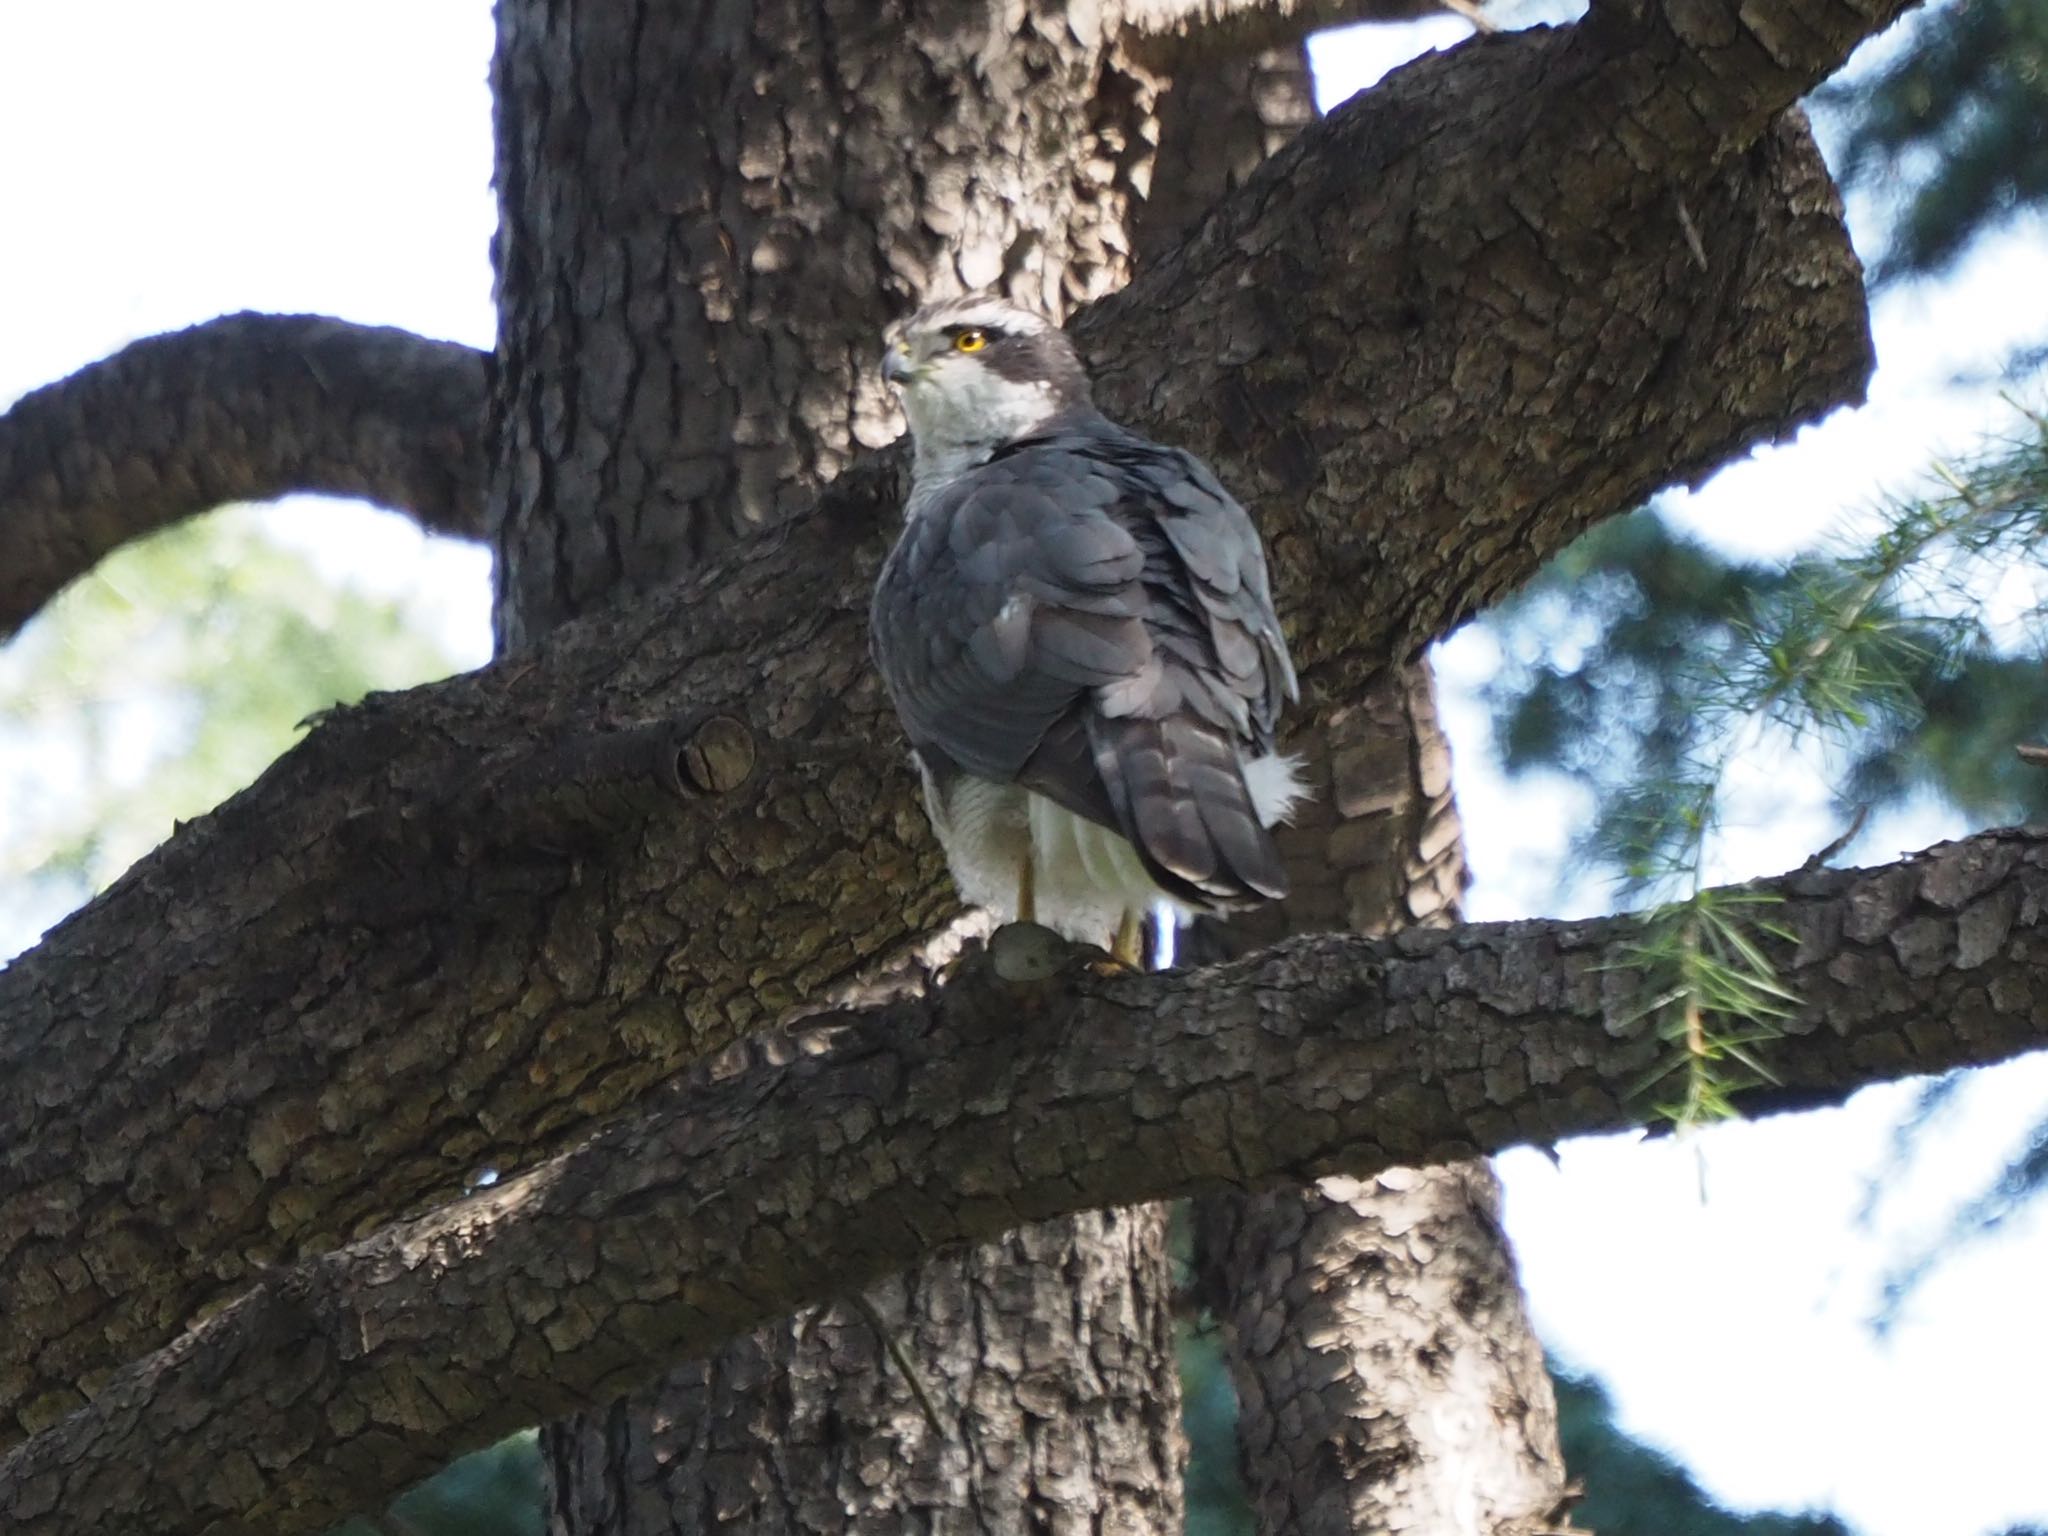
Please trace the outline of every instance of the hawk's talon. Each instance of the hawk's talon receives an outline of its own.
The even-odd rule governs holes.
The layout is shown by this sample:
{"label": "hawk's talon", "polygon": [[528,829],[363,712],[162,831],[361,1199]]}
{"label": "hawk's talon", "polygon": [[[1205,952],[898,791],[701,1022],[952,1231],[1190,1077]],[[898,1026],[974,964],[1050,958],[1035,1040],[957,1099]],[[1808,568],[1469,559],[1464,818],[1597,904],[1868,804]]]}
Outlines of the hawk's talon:
{"label": "hawk's talon", "polygon": [[1145,919],[1140,911],[1126,910],[1110,947],[1110,956],[1125,969],[1139,971],[1146,970]]}
{"label": "hawk's talon", "polygon": [[1147,970],[1144,917],[1136,911],[1126,911],[1107,951],[1101,951],[1086,963],[1088,973],[1100,978],[1109,979],[1143,973]]}

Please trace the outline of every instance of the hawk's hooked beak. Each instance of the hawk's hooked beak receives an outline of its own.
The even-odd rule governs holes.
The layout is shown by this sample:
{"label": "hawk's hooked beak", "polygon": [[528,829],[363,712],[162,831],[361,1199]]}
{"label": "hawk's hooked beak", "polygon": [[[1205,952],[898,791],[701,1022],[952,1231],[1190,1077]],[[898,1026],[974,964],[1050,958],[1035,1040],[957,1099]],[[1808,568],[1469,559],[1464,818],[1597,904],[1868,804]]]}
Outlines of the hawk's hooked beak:
{"label": "hawk's hooked beak", "polygon": [[907,346],[892,346],[885,354],[881,364],[881,374],[886,383],[900,386],[905,384],[915,376],[916,371]]}

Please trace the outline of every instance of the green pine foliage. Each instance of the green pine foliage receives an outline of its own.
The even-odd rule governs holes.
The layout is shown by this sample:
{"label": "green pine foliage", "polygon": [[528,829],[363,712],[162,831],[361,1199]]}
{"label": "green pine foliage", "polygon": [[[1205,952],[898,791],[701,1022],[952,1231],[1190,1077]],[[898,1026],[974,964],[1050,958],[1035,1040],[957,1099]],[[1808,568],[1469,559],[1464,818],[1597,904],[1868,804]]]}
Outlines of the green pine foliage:
{"label": "green pine foliage", "polygon": [[[1701,896],[1696,876],[1718,812],[1719,764],[1742,735],[1824,736],[1836,756],[1845,807],[1938,792],[1979,823],[2048,815],[2048,772],[2019,762],[2012,745],[2048,735],[2048,669],[2039,643],[1996,631],[1957,597],[1969,566],[2019,558],[2040,538],[2048,433],[2037,433],[1898,517],[1879,539],[1778,567],[1727,561],[1647,512],[1608,524],[1572,548],[1491,623],[1519,661],[1493,690],[1499,738],[1511,769],[1558,768],[1593,785],[1598,809],[1582,853],[1637,888],[1678,895],[1646,929],[1638,959],[1672,1055],[1647,1091],[1677,1120],[1711,1118],[1732,1088],[1765,1076],[1771,1019],[1788,1001],[1754,943],[1770,915]],[[81,581],[0,656],[0,757],[22,766],[0,784],[0,880],[33,885],[49,915],[88,896],[171,830],[253,779],[320,709],[452,670],[402,605],[333,587],[301,556],[263,537],[252,513],[231,508],[121,552]],[[1822,94],[1846,119],[1842,173],[1853,185],[1897,190],[1900,207],[1879,277],[1940,272],[1979,234],[2048,201],[2048,0],[1957,0],[1917,20],[1908,47],[1876,76]],[[1557,1376],[1565,1458],[1587,1491],[1575,1523],[1614,1536],[1847,1536],[1832,1518],[1721,1510],[1671,1460],[1623,1436],[1598,1385]],[[456,1463],[372,1521],[350,1521],[341,1536],[536,1536],[542,1527],[539,1453],[530,1431]],[[1190,1536],[1250,1536],[1251,1519],[1235,1458],[1236,1404],[1214,1324],[1181,1329]],[[1953,1236],[1998,1225],[2048,1181],[2048,1132],[1990,1188],[1959,1206]],[[1903,1259],[1892,1290],[1896,1301],[1954,1242]],[[1934,1086],[1925,1120],[1954,1097]]]}
{"label": "green pine foliage", "polygon": [[[1797,1002],[1768,961],[1769,913],[1752,898],[1708,890],[1703,879],[1731,765],[1746,754],[1819,752],[1842,787],[1844,821],[1921,792],[1937,793],[1981,823],[2048,811],[2048,774],[2014,750],[2048,733],[2048,638],[2039,622],[2040,546],[2048,534],[2048,420],[2032,419],[2024,433],[1973,465],[1944,469],[1929,495],[1892,506],[1874,529],[1776,566],[1724,562],[1647,511],[1594,532],[1490,620],[1513,659],[1492,690],[1509,769],[1557,768],[1593,790],[1595,811],[1579,846],[1583,860],[1611,872],[1627,895],[1661,897],[1628,961],[1644,980],[1644,1008],[1669,1050],[1643,1086],[1657,1111],[1683,1126],[1732,1115],[1734,1093],[1770,1081],[1767,1046]],[[2011,609],[2016,572],[2026,612],[1993,612],[1992,597]]]}
{"label": "green pine foliage", "polygon": [[1823,105],[1845,111],[1849,124],[1839,171],[1851,185],[1894,188],[1899,203],[1879,277],[1936,274],[1952,264],[1975,237],[2048,198],[2048,0],[1955,0],[1915,18],[1907,48],[1875,77],[1833,86],[1819,94]]}
{"label": "green pine foliage", "polygon": [[1973,465],[1947,471],[1929,495],[1894,507],[1875,530],[1779,566],[1727,561],[1648,510],[1595,529],[1488,619],[1509,662],[1488,692],[1509,771],[1555,769],[1593,788],[1596,808],[1580,853],[1636,890],[1654,891],[1693,870],[1716,808],[1714,788],[1728,750],[1817,743],[1830,752],[1843,805],[1884,808],[1919,793],[1938,794],[1979,825],[2048,816],[2048,775],[2013,750],[2048,733],[2048,647],[2034,599],[1991,613],[1984,596],[2037,563],[2048,522],[2048,423],[2029,421],[2025,432]]}
{"label": "green pine foliage", "polygon": [[1769,1043],[1781,1035],[1780,1024],[1796,1008],[1797,998],[1780,980],[1758,939],[1782,934],[1768,922],[1768,900],[1753,893],[1696,888],[1687,898],[1654,911],[1628,955],[1628,968],[1644,979],[1647,998],[1636,1016],[1651,1018],[1666,1054],[1637,1087],[1660,1117],[1683,1128],[1737,1116],[1734,1094],[1776,1080],[1763,1060]]}

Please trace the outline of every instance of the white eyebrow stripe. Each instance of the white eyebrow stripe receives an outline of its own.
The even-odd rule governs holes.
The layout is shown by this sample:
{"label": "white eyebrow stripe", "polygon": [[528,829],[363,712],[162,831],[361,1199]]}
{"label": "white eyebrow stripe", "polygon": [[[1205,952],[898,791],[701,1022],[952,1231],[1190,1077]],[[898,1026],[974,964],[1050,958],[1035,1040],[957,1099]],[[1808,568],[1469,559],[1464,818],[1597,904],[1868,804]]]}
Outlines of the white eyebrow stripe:
{"label": "white eyebrow stripe", "polygon": [[1018,335],[1043,335],[1052,328],[1048,320],[1028,310],[997,300],[982,298],[941,301],[913,315],[906,324],[912,330],[969,327],[995,330]]}

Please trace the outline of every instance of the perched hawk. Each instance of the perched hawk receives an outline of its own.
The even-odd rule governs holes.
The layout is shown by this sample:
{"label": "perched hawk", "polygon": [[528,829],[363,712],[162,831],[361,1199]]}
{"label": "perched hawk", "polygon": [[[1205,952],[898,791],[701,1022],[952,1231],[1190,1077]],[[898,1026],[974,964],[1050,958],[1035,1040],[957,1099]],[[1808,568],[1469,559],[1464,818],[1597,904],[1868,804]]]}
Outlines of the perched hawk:
{"label": "perched hawk", "polygon": [[916,449],[905,527],[876,584],[870,617],[874,656],[915,752],[930,817],[964,900],[1095,943],[1114,935],[1118,956],[1135,964],[1143,913],[1162,900],[1186,914],[1284,896],[1287,881],[1269,830],[1303,794],[1293,760],[1273,753],[1276,716],[1298,687],[1272,604],[1261,542],[1247,513],[1199,459],[1121,428],[1093,408],[1087,376],[1070,341],[1043,317],[1001,301],[968,297],[930,305],[888,330],[882,375],[900,391]]}

